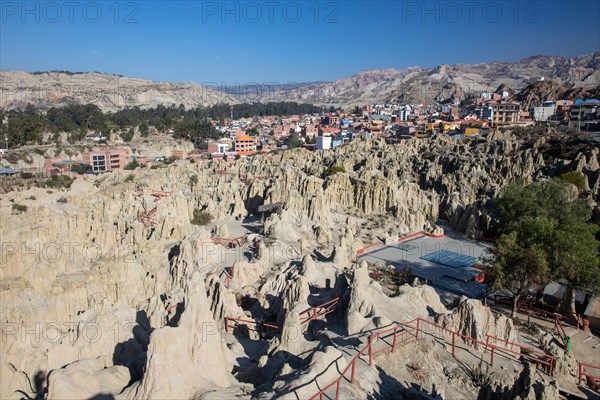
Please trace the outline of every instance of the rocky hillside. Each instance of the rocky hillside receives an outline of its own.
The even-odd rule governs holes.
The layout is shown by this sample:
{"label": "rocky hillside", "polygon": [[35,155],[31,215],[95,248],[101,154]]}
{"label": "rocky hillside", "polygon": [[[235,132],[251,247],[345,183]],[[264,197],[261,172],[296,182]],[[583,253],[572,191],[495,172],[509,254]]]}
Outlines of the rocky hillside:
{"label": "rocky hillside", "polygon": [[110,111],[128,107],[152,108],[160,104],[167,106],[184,104],[185,108],[212,105],[220,102],[235,103],[235,99],[224,93],[218,92],[193,82],[185,83],[156,82],[148,80],[128,78],[116,75],[96,73],[73,73],[57,72],[31,73],[16,71],[0,71],[0,108],[19,108],[31,103],[38,108],[58,107],[70,104],[95,104],[104,111]]}
{"label": "rocky hillside", "polygon": [[192,83],[180,83],[158,82],[97,73],[76,73],[52,72],[31,74],[26,72],[0,71],[0,108],[21,107],[29,103],[42,108],[75,103],[94,103],[104,110],[113,110],[129,106],[152,107],[161,104],[165,105],[182,104],[187,107],[210,105],[220,102],[233,104],[243,102],[293,101],[318,105],[349,107],[389,101],[398,101],[416,103],[449,100],[462,100],[471,95],[486,91],[492,91],[504,84],[517,91],[544,78],[563,86],[566,91],[600,86],[600,52],[572,58],[557,56],[534,56],[515,62],[497,62],[474,64],[441,65],[434,68],[411,67],[402,70],[392,69],[364,71],[351,77],[329,82],[237,85],[211,88]]}
{"label": "rocky hillside", "polygon": [[600,97],[600,86],[588,87],[577,87],[571,88],[555,81],[538,81],[530,85],[525,88],[515,96],[515,99],[521,103],[524,109],[530,109],[530,107],[539,105],[544,101],[553,99],[556,100],[561,99],[584,98],[596,98]]}
{"label": "rocky hillside", "polygon": [[285,99],[323,105],[332,105],[344,107],[396,100],[415,103],[446,100],[450,99],[463,100],[470,94],[496,90],[501,84],[505,84],[518,91],[537,81],[542,77],[556,81],[567,88],[592,87],[600,85],[600,52],[572,58],[553,56],[535,56],[515,62],[498,62],[474,64],[441,65],[434,68],[413,67],[403,70],[384,70],[366,71],[349,78],[337,80],[333,82],[309,85],[293,90],[268,92],[268,97],[276,100]]}

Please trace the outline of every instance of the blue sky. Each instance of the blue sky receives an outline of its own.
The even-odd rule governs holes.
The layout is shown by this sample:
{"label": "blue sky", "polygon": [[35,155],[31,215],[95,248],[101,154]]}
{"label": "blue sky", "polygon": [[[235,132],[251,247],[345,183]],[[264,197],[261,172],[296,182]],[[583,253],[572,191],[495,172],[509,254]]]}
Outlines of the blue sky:
{"label": "blue sky", "polygon": [[600,50],[600,1],[390,1],[242,1],[238,2],[206,1],[163,2],[159,1],[116,2],[112,1],[39,2],[2,1],[0,21],[0,69],[33,71],[48,70],[99,71],[164,81],[211,83],[233,83],[300,82],[344,78],[366,69],[403,68],[414,65],[429,67],[444,64],[512,61],[538,54],[574,56]]}

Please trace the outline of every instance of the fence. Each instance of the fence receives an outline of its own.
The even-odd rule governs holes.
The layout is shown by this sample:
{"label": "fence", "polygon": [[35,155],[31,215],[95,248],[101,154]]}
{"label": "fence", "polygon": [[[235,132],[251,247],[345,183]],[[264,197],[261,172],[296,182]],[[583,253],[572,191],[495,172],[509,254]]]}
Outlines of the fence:
{"label": "fence", "polygon": [[581,385],[583,377],[587,378],[588,382],[593,389],[598,390],[600,389],[599,380],[600,382],[600,376],[590,374],[585,371],[586,366],[588,368],[600,370],[600,366],[597,366],[589,364],[579,363],[578,361],[579,373],[579,385]]}
{"label": "fence", "polygon": [[[557,312],[564,311],[572,314],[572,310],[566,310],[553,306],[545,304],[542,306],[552,308],[554,311],[545,310],[535,306],[536,304],[525,302],[520,302],[517,306],[517,311],[525,313],[532,312],[550,319],[551,321],[555,322],[555,329],[556,327],[556,321],[558,318],[561,325],[563,323],[559,319],[563,317]],[[498,305],[512,307],[512,299],[509,297],[503,297],[493,296],[488,298]],[[577,320],[576,325],[578,331],[582,325],[583,327],[583,320],[582,315],[576,313]]]}
{"label": "fence", "polygon": [[211,240],[216,244],[224,245],[228,248],[232,249],[236,247],[237,246],[243,246],[246,242],[246,238],[243,236],[239,236],[241,237],[233,238],[232,238],[211,237]]}
{"label": "fence", "polygon": [[227,289],[228,288],[229,290],[231,283],[232,279],[233,281],[234,266],[231,266],[228,272],[227,268],[224,268],[221,274],[221,276],[225,276],[225,280],[224,283]]}
{"label": "fence", "polygon": [[[311,400],[317,399],[322,400],[326,392],[331,388],[335,386],[335,399],[338,400],[339,397],[341,382],[350,371],[350,379],[345,378],[352,384],[355,382],[355,374],[356,364],[362,355],[369,354],[369,364],[372,365],[373,356],[387,350],[381,350],[376,353],[373,352],[373,337],[384,334],[383,330],[377,334],[369,335],[367,345],[360,350],[352,359],[338,378],[322,389],[317,393],[311,397]],[[398,342],[397,337],[407,333],[404,331],[399,335],[397,333],[397,329],[401,326],[397,326],[389,329],[385,332],[393,330],[394,338],[392,349],[393,349],[409,340],[406,340]]]}
{"label": "fence", "polygon": [[[459,337],[465,340],[484,346],[484,352],[490,351],[490,364],[493,368],[495,354],[502,352],[520,356],[530,360],[545,367],[549,375],[553,375],[556,358],[541,351],[523,346],[519,344],[488,335],[486,343],[459,333],[420,317],[405,323],[399,323],[395,326],[383,329],[368,336],[367,343],[353,358],[338,378],[312,396],[311,400],[323,398],[328,390],[335,386],[335,400],[339,398],[341,383],[350,369],[351,376],[349,382],[353,385],[355,378],[355,369],[357,360],[363,355],[368,355],[370,367],[372,366],[374,356],[394,349],[403,344],[419,338],[419,333],[434,335],[428,332],[422,329],[422,324],[428,324],[444,332],[452,335],[452,355],[456,357],[456,338]],[[509,346],[518,347],[521,351],[516,351],[509,348],[489,343],[490,340],[497,340]],[[380,342],[387,343],[383,349],[374,350],[374,344]],[[385,341],[391,337],[391,344]],[[539,357],[531,355],[533,353],[539,355]]]}
{"label": "fence", "polygon": [[[327,302],[315,307],[313,307],[300,313],[301,318],[301,324],[307,323],[312,320],[320,318],[328,314],[333,312],[336,306],[341,303],[341,297],[337,297]],[[306,318],[301,316],[307,314]]]}
{"label": "fence", "polygon": [[[240,318],[225,317],[225,330],[228,334],[229,330],[230,324],[235,325],[243,324],[248,325],[253,325],[254,327],[253,331],[258,332],[260,338],[262,338],[264,328],[268,328],[278,330],[279,328],[278,326],[270,324],[252,320],[248,320]],[[233,325],[232,329],[233,332]]]}
{"label": "fence", "polygon": [[[444,235],[434,235],[430,233],[423,231],[418,231],[418,232],[399,238],[397,242],[399,243],[408,240],[418,237],[422,236],[426,236],[430,238],[435,238],[437,239],[447,237]],[[382,242],[375,242],[377,243],[370,244],[366,246],[361,249],[357,250],[356,255],[359,256],[364,254],[371,248],[377,246],[382,246],[386,244]]]}

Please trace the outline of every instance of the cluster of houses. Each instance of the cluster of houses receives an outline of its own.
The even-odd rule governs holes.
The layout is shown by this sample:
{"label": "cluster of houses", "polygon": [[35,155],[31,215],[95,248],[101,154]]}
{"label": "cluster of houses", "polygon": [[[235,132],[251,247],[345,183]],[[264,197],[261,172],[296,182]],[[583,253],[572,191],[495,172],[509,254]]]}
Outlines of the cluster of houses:
{"label": "cluster of houses", "polygon": [[[214,122],[217,129],[223,136],[217,140],[210,140],[193,152],[172,149],[171,156],[178,159],[209,158],[230,161],[258,153],[299,146],[319,150],[331,149],[353,140],[382,138],[391,143],[411,137],[429,137],[435,134],[444,134],[460,137],[486,134],[501,127],[540,124],[561,124],[577,130],[596,133],[600,132],[600,101],[594,99],[588,100],[567,99],[547,100],[525,111],[509,92],[500,90],[493,93],[482,93],[474,103],[465,106],[457,102],[433,105],[413,104],[375,104],[356,109],[353,113],[340,111],[327,113],[285,116],[268,116],[230,120],[220,125]],[[82,160],[78,161],[55,158],[47,159],[44,165],[44,173],[48,175],[67,173],[73,170],[73,164],[80,164],[79,173],[96,173],[125,168],[134,159],[140,164],[161,162],[165,157],[135,157],[127,147],[107,147],[99,150],[83,153]],[[98,134],[85,139],[103,144],[106,139]]]}
{"label": "cluster of houses", "polygon": [[413,137],[428,137],[434,134],[446,134],[458,137],[486,134],[501,127],[514,126],[526,126],[553,121],[557,123],[563,123],[580,131],[598,131],[599,102],[595,100],[558,100],[546,101],[526,111],[510,92],[499,88],[496,92],[482,93],[474,103],[465,106],[458,102],[432,105],[416,104],[374,104],[363,107],[360,113],[338,112],[285,117],[269,116],[232,120],[226,125],[216,126],[224,137],[208,143],[207,154],[213,158],[230,159],[275,150],[281,145],[289,144],[290,140],[299,141],[305,147],[318,150],[331,149],[351,140],[384,138],[390,142]]}
{"label": "cluster of houses", "polygon": [[208,143],[208,156],[228,160],[261,152],[269,152],[289,143],[290,139],[301,141],[305,147],[318,150],[331,149],[351,140],[384,138],[390,142],[413,137],[428,137],[434,134],[446,134],[458,137],[486,134],[501,127],[514,126],[525,126],[552,121],[563,123],[580,131],[600,131],[598,124],[599,109],[597,100],[566,100],[548,101],[525,111],[519,102],[514,100],[511,93],[501,89],[492,93],[482,93],[475,103],[464,107],[458,102],[434,105],[414,104],[374,104],[363,107],[360,114],[339,111],[335,113],[311,114],[302,116],[294,115],[287,117],[270,116],[233,120],[227,125],[216,127],[225,137]]}

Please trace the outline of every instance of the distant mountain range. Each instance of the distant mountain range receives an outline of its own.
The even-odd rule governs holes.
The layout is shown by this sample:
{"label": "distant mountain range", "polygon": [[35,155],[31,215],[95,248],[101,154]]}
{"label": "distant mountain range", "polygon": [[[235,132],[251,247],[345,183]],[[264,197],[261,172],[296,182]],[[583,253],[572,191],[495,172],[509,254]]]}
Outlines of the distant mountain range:
{"label": "distant mountain range", "polygon": [[497,62],[474,64],[441,65],[434,68],[411,67],[402,70],[392,69],[364,71],[351,77],[329,82],[319,82],[284,84],[260,84],[208,87],[193,83],[172,83],[122,77],[118,75],[95,73],[74,73],[62,71],[28,73],[17,71],[0,71],[0,108],[19,108],[31,103],[39,109],[77,103],[93,103],[106,111],[135,106],[146,108],[162,104],[167,106],[183,104],[186,108],[219,103],[235,104],[244,102],[293,101],[318,105],[347,107],[395,101],[410,103],[442,102],[452,100],[462,100],[485,91],[495,91],[501,84],[517,93],[528,88],[528,92],[517,95],[522,101],[533,104],[545,99],[545,92],[560,94],[567,93],[584,95],[597,92],[597,88],[600,84],[600,52],[571,58],[559,56],[534,56],[515,62]]}

